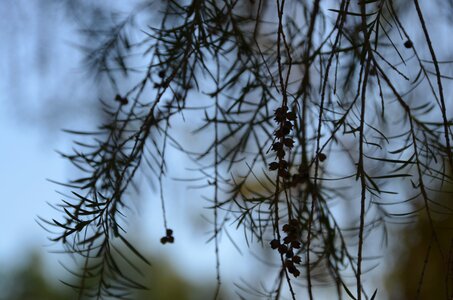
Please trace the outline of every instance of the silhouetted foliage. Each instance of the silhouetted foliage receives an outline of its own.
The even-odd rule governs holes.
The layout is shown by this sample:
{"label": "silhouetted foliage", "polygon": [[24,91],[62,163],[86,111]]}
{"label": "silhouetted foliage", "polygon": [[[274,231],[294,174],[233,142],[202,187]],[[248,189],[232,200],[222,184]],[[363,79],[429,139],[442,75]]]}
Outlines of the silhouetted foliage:
{"label": "silhouetted foliage", "polygon": [[[50,230],[58,229],[51,240],[61,243],[80,263],[81,271],[76,273],[78,294],[99,298],[129,298],[135,289],[146,288],[139,280],[124,273],[119,260],[128,262],[130,268],[140,271],[128,256],[133,254],[149,265],[148,259],[127,239],[125,226],[129,217],[130,192],[139,178],[145,178],[158,186],[164,219],[162,244],[177,242],[177,236],[167,224],[163,180],[169,170],[168,147],[179,149],[199,167],[190,180],[199,182],[213,213],[212,235],[217,259],[217,294],[220,289],[219,237],[231,223],[243,230],[248,243],[274,249],[275,283],[270,286],[241,285],[237,293],[247,299],[251,295],[277,299],[287,293],[294,299],[305,298],[300,287],[305,287],[310,299],[316,299],[315,286],[335,286],[340,299],[345,293],[352,299],[379,299],[377,289],[367,290],[364,284],[365,273],[380,262],[373,251],[366,252],[366,243],[377,249],[379,233],[385,243],[388,223],[406,221],[423,213],[430,224],[433,248],[438,242],[438,229],[433,225],[434,219],[452,210],[451,203],[439,204],[431,195],[445,183],[451,181],[448,171],[453,166],[451,105],[448,101],[450,60],[427,22],[427,11],[441,12],[447,4],[438,2],[420,5],[419,1],[376,0],[362,1],[261,1],[171,0],[140,3],[127,17],[99,7],[95,18],[109,21],[92,23],[83,31],[87,35],[86,66],[99,78],[107,77],[111,84],[113,99],[102,99],[107,122],[92,131],[66,130],[79,138],[72,153],[61,154],[77,167],[83,175],[64,184],[71,191],[57,207],[62,213],[62,219],[40,220]],[[176,137],[173,124],[182,124],[200,139],[198,145],[186,145]],[[443,262],[449,260],[449,253],[443,253]],[[439,16],[449,26],[448,16]],[[451,288],[443,294],[451,298]],[[411,190],[402,194],[403,187]]]}

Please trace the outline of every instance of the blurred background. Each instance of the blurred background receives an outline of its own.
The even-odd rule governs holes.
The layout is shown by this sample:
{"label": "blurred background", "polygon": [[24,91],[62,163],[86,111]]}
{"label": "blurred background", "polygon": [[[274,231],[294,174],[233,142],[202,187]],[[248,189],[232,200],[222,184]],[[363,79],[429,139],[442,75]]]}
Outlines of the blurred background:
{"label": "blurred background", "polygon": [[[0,158],[0,299],[76,299],[72,290],[60,282],[68,275],[62,265],[72,258],[54,252],[61,250],[47,239],[49,234],[36,223],[37,216],[58,217],[58,213],[49,205],[59,202],[58,186],[46,179],[61,181],[72,176],[73,168],[55,152],[72,149],[72,138],[60,129],[89,130],[97,126],[102,118],[98,99],[113,96],[107,83],[91,75],[83,64],[84,48],[90,39],[80,33],[81,24],[86,26],[93,22],[109,21],[111,11],[127,14],[137,1],[109,1],[108,8],[103,6],[101,1],[1,0],[0,5],[0,56],[0,129],[1,135]],[[162,235],[162,218],[159,201],[147,201],[155,198],[152,188],[144,188],[137,197],[128,232],[135,244],[152,261],[152,267],[145,269],[146,283],[151,290],[137,295],[137,299],[211,299],[216,286],[214,244],[208,242],[211,225],[203,208],[210,204],[202,201],[201,192],[176,179],[187,177],[187,172],[183,169],[174,171],[166,181],[169,210],[168,219],[175,233],[176,243],[172,245],[163,245],[158,241]],[[383,259],[376,265],[366,283],[370,288],[378,288],[378,299],[413,299],[428,248],[432,242],[427,220],[421,217],[408,224],[389,225],[389,246],[380,252]],[[273,252],[256,249],[240,251],[247,248],[242,232],[232,225],[229,233],[236,244],[224,235],[221,245],[222,299],[235,299],[239,297],[237,292],[259,282],[258,274],[266,274],[266,267],[261,260]],[[426,269],[425,284],[421,293],[421,299],[442,299],[445,284],[440,257],[433,251]],[[440,221],[438,226],[447,228],[453,226],[453,218],[449,216]],[[439,236],[446,251],[451,248],[449,235]],[[173,161],[185,161],[184,155],[176,151],[170,151]],[[245,281],[241,278],[256,278],[255,282]],[[260,299],[260,294],[249,297]],[[326,298],[330,294],[326,288]]]}
{"label": "blurred background", "polygon": [[[0,124],[2,135],[0,151],[0,186],[2,191],[0,217],[0,299],[72,299],[77,297],[72,290],[60,282],[69,276],[63,265],[71,264],[71,258],[63,254],[54,253],[63,250],[48,240],[49,234],[36,223],[39,216],[51,219],[60,215],[50,206],[57,203],[63,197],[56,192],[62,189],[50,180],[63,181],[72,177],[75,171],[56,151],[70,151],[73,139],[61,129],[93,130],[103,119],[99,99],[114,96],[109,83],[92,75],[84,62],[86,46],[90,39],[79,30],[84,26],[110,24],[113,10],[121,16],[128,14],[138,1],[114,1],[105,6],[104,1],[57,1],[49,0],[31,1],[0,0],[1,43]],[[137,299],[209,299],[216,289],[214,245],[207,242],[212,233],[211,223],[203,214],[210,214],[203,209],[210,204],[201,198],[201,191],[189,187],[177,178],[188,178],[188,172],[183,168],[172,173],[166,182],[166,196],[171,213],[167,216],[169,224],[175,233],[175,244],[163,246],[159,240],[164,233],[159,199],[152,187],[146,185],[134,201],[129,226],[128,233],[134,243],[152,262],[152,268],[144,269],[148,277],[147,281],[150,293],[137,295]],[[246,265],[237,264],[238,258],[249,254],[240,253],[231,242],[222,245],[222,273],[225,277],[225,285],[231,287],[221,292],[226,295],[233,294],[233,285],[240,282],[236,276],[239,272],[246,277],[254,271],[255,260]],[[170,150],[170,158],[177,163],[188,160],[183,154]],[[241,232],[237,233],[233,227],[231,234],[237,241],[243,239]],[[181,138],[194,139],[189,136]]]}

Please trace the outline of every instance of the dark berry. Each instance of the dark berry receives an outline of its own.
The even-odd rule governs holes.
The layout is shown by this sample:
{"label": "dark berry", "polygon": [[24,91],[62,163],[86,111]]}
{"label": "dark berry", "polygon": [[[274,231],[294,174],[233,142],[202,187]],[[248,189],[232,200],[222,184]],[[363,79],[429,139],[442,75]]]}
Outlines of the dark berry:
{"label": "dark berry", "polygon": [[284,264],[285,264],[285,267],[289,269],[291,268],[295,268],[294,264],[293,263],[291,260],[286,260]]}
{"label": "dark berry", "polygon": [[285,244],[289,244],[291,241],[290,237],[288,236],[286,236],[283,240],[283,241]]}
{"label": "dark berry", "polygon": [[292,241],[291,244],[292,247],[296,249],[298,249],[302,246],[301,245],[299,241]]}
{"label": "dark berry", "polygon": [[288,107],[287,106],[284,106],[280,107],[275,110],[275,114],[286,114],[288,110]]}
{"label": "dark berry", "polygon": [[166,244],[168,242],[168,238],[165,236],[166,237],[162,237],[160,240],[160,241],[162,244]]}
{"label": "dark berry", "polygon": [[279,168],[282,169],[286,169],[288,166],[288,162],[285,160],[281,160],[279,163]]}
{"label": "dark berry", "polygon": [[286,179],[290,177],[290,173],[287,170],[283,169],[279,169],[278,171],[278,175],[281,177]]}
{"label": "dark berry", "polygon": [[283,147],[282,143],[278,142],[277,142],[273,144],[272,147],[273,150],[276,151],[283,149]]}
{"label": "dark berry", "polygon": [[284,126],[282,129],[284,136],[288,135],[290,133],[291,129],[290,127]]}
{"label": "dark berry", "polygon": [[293,127],[293,125],[290,121],[286,121],[283,126],[284,129],[288,130],[288,134],[289,132]]}
{"label": "dark berry", "polygon": [[171,229],[167,229],[166,232],[167,237],[168,236],[172,236],[173,232],[173,230]]}
{"label": "dark berry", "polygon": [[285,138],[284,141],[285,146],[289,147],[287,148],[292,148],[294,145],[294,140],[290,138]]}
{"label": "dark berry", "polygon": [[277,123],[281,123],[285,121],[285,116],[283,115],[279,115],[281,114],[277,115],[274,117],[274,119]]}
{"label": "dark berry", "polygon": [[300,264],[301,262],[301,260],[300,256],[296,255],[295,254],[292,258],[293,263]]}
{"label": "dark berry", "polygon": [[279,253],[284,254],[288,251],[288,247],[285,245],[280,245],[278,248]]}
{"label": "dark berry", "polygon": [[408,49],[413,47],[413,43],[409,40],[407,40],[404,44],[405,47],[408,48]]}
{"label": "dark berry", "polygon": [[280,138],[285,136],[284,130],[282,129],[278,129],[277,131],[276,129],[275,136],[275,137]]}
{"label": "dark berry", "polygon": [[325,160],[326,159],[326,155],[323,153],[319,153],[318,156],[318,158],[321,162]]}
{"label": "dark berry", "polygon": [[292,121],[296,119],[296,113],[292,111],[290,111],[289,113],[288,111],[286,118],[287,116],[287,119]]}
{"label": "dark berry", "polygon": [[165,72],[166,71],[162,70],[158,72],[158,76],[161,78],[163,78],[165,76]]}
{"label": "dark berry", "polygon": [[272,249],[276,249],[280,246],[280,242],[276,239],[275,239],[271,241],[270,244]]}
{"label": "dark berry", "polygon": [[290,231],[290,226],[288,224],[284,224],[286,225],[283,225],[282,229],[285,233],[286,232]]}
{"label": "dark berry", "polygon": [[167,237],[168,242],[170,243],[174,243],[174,237],[172,236],[168,236],[170,237]]}
{"label": "dark berry", "polygon": [[285,155],[285,151],[283,149],[279,149],[281,150],[278,150],[276,154],[278,156],[276,157],[283,158]]}
{"label": "dark berry", "polygon": [[277,162],[273,162],[269,164],[269,170],[272,170],[270,171],[278,169],[279,165]]}
{"label": "dark berry", "polygon": [[284,122],[286,119],[286,114],[288,109],[287,106],[282,106],[284,107],[277,108],[275,111],[275,116],[274,120],[280,123]]}
{"label": "dark berry", "polygon": [[276,112],[274,120],[279,123],[281,123],[285,121],[286,120],[286,116],[283,114],[277,114]]}
{"label": "dark berry", "polygon": [[294,275],[295,272],[298,272],[297,268],[293,265],[287,267],[289,273],[290,273]]}

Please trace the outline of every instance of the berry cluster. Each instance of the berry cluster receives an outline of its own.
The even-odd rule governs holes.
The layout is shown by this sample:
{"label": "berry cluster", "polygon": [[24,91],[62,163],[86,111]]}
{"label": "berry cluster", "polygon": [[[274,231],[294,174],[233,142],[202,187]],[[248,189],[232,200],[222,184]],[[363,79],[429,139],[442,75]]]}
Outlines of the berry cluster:
{"label": "berry cluster", "polygon": [[290,173],[288,171],[288,162],[284,158],[286,153],[285,148],[291,149],[294,145],[294,139],[286,137],[290,133],[293,128],[293,123],[290,121],[294,121],[296,118],[296,113],[293,111],[288,111],[288,106],[283,106],[275,110],[274,119],[279,125],[279,128],[275,131],[274,135],[279,141],[274,142],[272,146],[272,150],[276,152],[276,155],[278,159],[278,162],[273,162],[269,164],[269,168],[271,171],[278,170],[278,175],[281,177],[286,179],[290,177]]}
{"label": "berry cluster", "polygon": [[174,243],[173,230],[171,229],[167,229],[166,232],[166,236],[162,237],[161,240],[160,240],[162,244],[170,243]]}
{"label": "berry cluster", "polygon": [[290,220],[289,224],[285,224],[282,229],[287,235],[283,238],[283,243],[276,239],[272,240],[270,243],[272,249],[277,249],[280,254],[285,255],[285,260],[284,264],[288,271],[290,273],[297,277],[300,275],[300,271],[296,268],[295,264],[300,264],[301,260],[300,256],[294,254],[295,249],[301,249],[301,244],[299,240],[300,232],[300,225],[298,221],[293,219],[294,220]]}

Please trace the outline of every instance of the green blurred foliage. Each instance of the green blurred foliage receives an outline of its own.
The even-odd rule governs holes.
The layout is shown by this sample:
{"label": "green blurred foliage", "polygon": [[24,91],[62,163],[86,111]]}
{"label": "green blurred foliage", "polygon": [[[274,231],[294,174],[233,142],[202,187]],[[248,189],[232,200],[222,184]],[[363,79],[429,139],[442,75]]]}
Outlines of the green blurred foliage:
{"label": "green blurred foliage", "polygon": [[58,287],[58,283],[51,283],[45,273],[43,266],[41,257],[37,253],[32,253],[29,257],[24,265],[12,270],[3,270],[0,276],[1,288],[0,295],[0,299],[5,300],[50,300],[71,299],[75,298],[72,292],[69,288],[62,286]]}
{"label": "green blurred foliage", "polygon": [[[29,257],[24,265],[12,270],[3,270],[0,274],[0,300],[60,300],[77,299],[77,294],[70,288],[58,282],[51,282],[42,263],[41,257],[37,254],[33,253]],[[216,286],[214,282],[208,282],[200,283],[198,278],[194,278],[195,283],[191,282],[183,277],[174,270],[171,265],[162,259],[153,259],[153,266],[147,269],[148,273],[140,281],[146,285],[149,290],[137,292],[133,299],[140,300],[150,299],[169,300],[184,300],[207,299],[213,298]],[[223,295],[219,299],[228,299],[227,295]],[[204,275],[202,274],[193,274],[196,275]],[[130,276],[138,276],[133,274]]]}
{"label": "green blurred foliage", "polygon": [[[450,214],[445,214],[437,217],[433,222],[438,239],[438,243],[433,237],[430,223],[425,212],[421,212],[415,223],[407,226],[401,231],[401,235],[398,242],[400,250],[396,253],[392,253],[393,257],[391,259],[395,264],[391,267],[392,271],[386,276],[386,289],[390,300],[411,300],[415,299],[424,300],[453,299],[453,225],[453,216]],[[444,198],[436,200],[441,203],[447,204],[451,199]],[[422,274],[424,267],[425,269],[422,284],[420,285]],[[419,295],[417,293],[420,288]]]}

